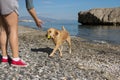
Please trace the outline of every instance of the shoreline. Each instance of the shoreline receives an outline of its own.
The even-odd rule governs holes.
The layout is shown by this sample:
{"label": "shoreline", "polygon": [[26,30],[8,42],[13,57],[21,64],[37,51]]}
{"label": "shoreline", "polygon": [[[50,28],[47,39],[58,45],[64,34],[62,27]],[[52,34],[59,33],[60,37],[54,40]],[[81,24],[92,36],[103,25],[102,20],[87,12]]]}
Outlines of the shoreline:
{"label": "shoreline", "polygon": [[[87,36],[82,36],[82,35],[76,33],[76,34],[73,34],[70,32],[71,33],[71,36],[80,37],[82,39],[86,40],[87,42],[91,42],[91,43],[100,43],[100,44],[104,44],[105,43],[106,44],[107,43],[107,44],[111,44],[111,45],[120,45],[120,42],[119,42],[119,37],[118,40],[117,39],[111,39],[112,37],[109,36],[107,40],[106,38],[103,37],[103,38],[100,38],[98,37],[98,39],[94,38],[97,37],[96,34],[95,37],[93,37],[91,36],[92,38],[89,37],[90,36],[84,33],[83,34]],[[31,28],[36,30],[41,30],[41,29],[39,29],[37,27],[29,27],[29,26],[25,26],[26,28]],[[46,29],[42,29],[45,33]],[[109,27],[104,26],[105,27],[105,29]],[[86,26],[86,25],[83,25],[83,26]],[[104,34],[107,34],[107,33],[104,33]],[[117,26],[118,28],[119,26]],[[94,28],[94,25],[93,28]],[[97,34],[97,33],[94,33]],[[110,40],[109,40],[110,37]],[[99,26],[100,26],[100,25]],[[91,27],[91,26],[90,26]],[[109,26],[110,27],[110,26]],[[114,26],[115,27],[115,26]],[[82,33],[81,33],[82,34]],[[91,34],[92,34],[92,33]],[[82,36],[82,37],[81,36]],[[87,37],[88,36],[88,37]],[[116,37],[116,36],[115,36]]]}
{"label": "shoreline", "polygon": [[[28,63],[29,63],[29,66],[26,68],[20,68],[12,67],[8,65],[4,65],[0,64],[0,72],[1,77],[0,79],[6,79],[27,80],[34,80],[38,79],[43,80],[50,80],[48,79],[55,80],[119,80],[120,78],[120,45],[114,45],[106,43],[105,44],[99,43],[91,43],[86,40],[79,37],[74,36],[70,37],[72,38],[72,52],[70,55],[68,52],[68,47],[66,43],[64,44],[63,53],[63,58],[59,57],[59,53],[57,51],[55,54],[53,58],[49,58],[48,56],[53,49],[54,47],[52,40],[48,40],[45,36],[46,32],[41,30],[37,30],[27,27],[19,27],[19,49],[20,57]],[[10,48],[9,51],[7,52],[10,52]],[[6,77],[3,76],[7,75],[6,76]]]}

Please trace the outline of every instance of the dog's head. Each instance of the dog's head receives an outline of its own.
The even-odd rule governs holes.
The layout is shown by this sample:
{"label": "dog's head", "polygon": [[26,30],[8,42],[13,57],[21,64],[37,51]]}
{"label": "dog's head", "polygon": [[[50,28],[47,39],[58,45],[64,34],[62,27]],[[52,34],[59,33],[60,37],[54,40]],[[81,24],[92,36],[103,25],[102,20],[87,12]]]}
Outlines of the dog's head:
{"label": "dog's head", "polygon": [[47,30],[47,35],[46,35],[48,39],[57,37],[59,35],[59,31],[57,29],[51,28]]}

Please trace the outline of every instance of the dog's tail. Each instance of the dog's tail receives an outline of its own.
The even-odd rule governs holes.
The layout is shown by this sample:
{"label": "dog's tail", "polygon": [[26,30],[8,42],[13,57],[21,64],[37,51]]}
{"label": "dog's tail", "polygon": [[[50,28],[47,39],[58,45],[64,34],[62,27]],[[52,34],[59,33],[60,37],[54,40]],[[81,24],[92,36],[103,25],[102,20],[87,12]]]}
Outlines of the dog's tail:
{"label": "dog's tail", "polygon": [[66,31],[64,30],[66,30],[64,26],[62,26],[62,30]]}

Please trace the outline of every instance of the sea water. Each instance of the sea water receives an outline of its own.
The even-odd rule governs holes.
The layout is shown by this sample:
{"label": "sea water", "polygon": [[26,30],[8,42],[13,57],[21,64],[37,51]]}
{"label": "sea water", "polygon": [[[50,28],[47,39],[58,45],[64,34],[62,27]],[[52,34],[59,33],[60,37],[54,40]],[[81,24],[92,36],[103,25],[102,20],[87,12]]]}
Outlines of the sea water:
{"label": "sea water", "polygon": [[[60,21],[58,22],[47,22],[42,25],[43,28],[42,28],[45,32],[48,28],[53,27],[60,30],[62,29],[62,25],[63,26],[67,29],[65,30],[68,30],[71,36],[76,36],[87,39],[89,41],[101,43],[109,43],[116,44],[120,44],[120,26],[106,26],[100,25],[102,26],[98,25],[100,26],[85,25],[87,26],[79,24],[77,21],[64,21],[60,22]],[[33,28],[38,29],[36,25],[34,24],[36,23],[30,22],[19,22],[19,26],[20,25]]]}

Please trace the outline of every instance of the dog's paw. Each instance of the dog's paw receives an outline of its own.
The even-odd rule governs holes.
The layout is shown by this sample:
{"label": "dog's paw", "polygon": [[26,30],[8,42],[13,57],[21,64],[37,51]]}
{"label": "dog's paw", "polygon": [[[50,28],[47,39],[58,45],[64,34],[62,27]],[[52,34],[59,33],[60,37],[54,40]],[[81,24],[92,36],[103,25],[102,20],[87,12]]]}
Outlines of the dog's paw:
{"label": "dog's paw", "polygon": [[48,58],[53,59],[55,57],[51,56],[48,56]]}
{"label": "dog's paw", "polygon": [[73,51],[69,50],[69,54],[71,54],[71,52]]}
{"label": "dog's paw", "polygon": [[64,55],[60,54],[60,58],[61,57]]}
{"label": "dog's paw", "polygon": [[54,56],[50,54],[49,57],[53,57]]}

